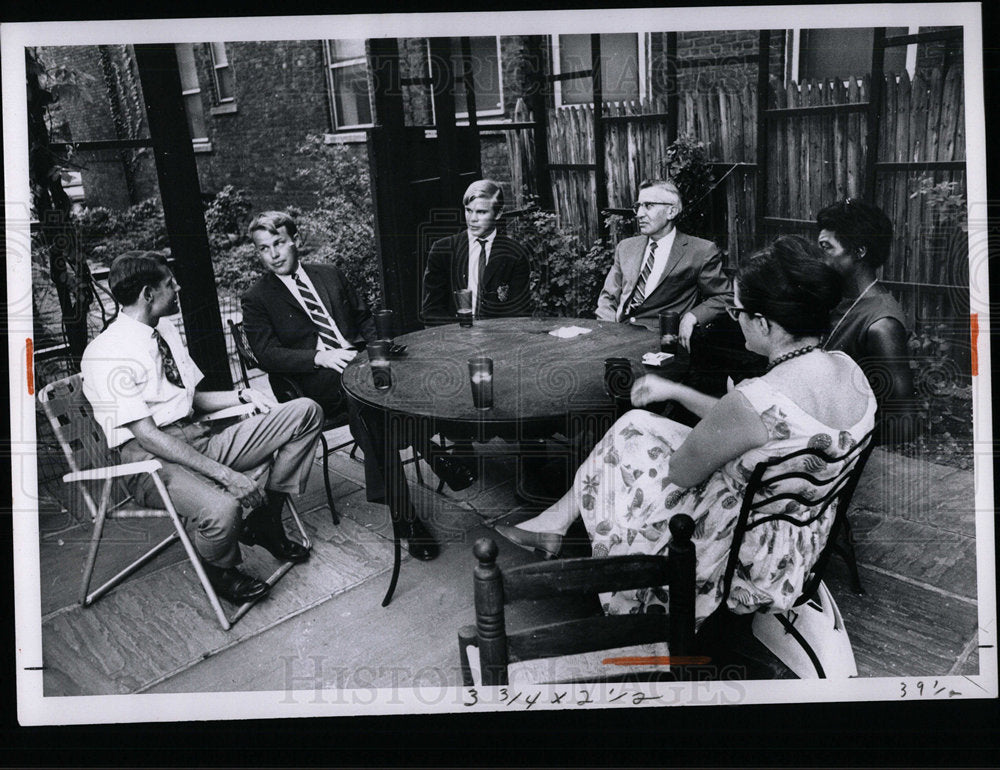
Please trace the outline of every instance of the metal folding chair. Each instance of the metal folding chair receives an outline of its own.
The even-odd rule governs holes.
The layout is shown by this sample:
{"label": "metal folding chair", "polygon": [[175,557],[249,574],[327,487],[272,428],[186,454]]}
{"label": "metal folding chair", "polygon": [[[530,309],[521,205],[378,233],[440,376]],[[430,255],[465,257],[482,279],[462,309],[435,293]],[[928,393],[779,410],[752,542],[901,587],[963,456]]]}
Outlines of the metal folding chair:
{"label": "metal folding chair", "polygon": [[[87,607],[176,542],[180,541],[223,629],[227,630],[247,613],[254,601],[240,605],[231,616],[227,616],[209,580],[159,473],[162,464],[157,460],[120,464],[116,451],[108,449],[104,435],[94,418],[90,405],[83,393],[83,377],[79,373],[47,385],[37,395],[71,470],[62,477],[65,483],[78,484],[83,503],[94,524],[80,595],[80,606]],[[174,528],[173,532],[94,590],[90,589],[106,520],[119,519],[170,518]],[[164,509],[143,508],[134,503],[121,481],[139,474],[149,474],[164,504]],[[311,543],[293,500],[289,496],[287,504],[306,548],[311,548]],[[252,407],[242,406],[207,415],[212,419],[225,419],[248,414]],[[294,565],[285,561],[265,582],[274,586]],[[265,464],[246,475],[257,477],[265,473],[269,465]],[[90,484],[99,484],[98,503],[91,494]]]}

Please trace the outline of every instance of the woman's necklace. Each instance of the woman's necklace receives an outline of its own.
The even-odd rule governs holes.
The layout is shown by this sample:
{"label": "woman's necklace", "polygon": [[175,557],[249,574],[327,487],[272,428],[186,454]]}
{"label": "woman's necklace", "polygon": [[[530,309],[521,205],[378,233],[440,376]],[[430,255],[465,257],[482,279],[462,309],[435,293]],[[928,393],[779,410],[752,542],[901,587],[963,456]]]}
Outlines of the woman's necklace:
{"label": "woman's necklace", "polygon": [[822,346],[822,349],[826,350],[826,345],[833,337],[835,333],[846,318],[858,303],[877,282],[876,278],[862,291],[841,317],[825,339]]}
{"label": "woman's necklace", "polygon": [[817,347],[814,345],[807,345],[807,346],[797,349],[778,357],[769,363],[766,369],[765,373],[769,372],[780,364],[797,357],[807,354]]}

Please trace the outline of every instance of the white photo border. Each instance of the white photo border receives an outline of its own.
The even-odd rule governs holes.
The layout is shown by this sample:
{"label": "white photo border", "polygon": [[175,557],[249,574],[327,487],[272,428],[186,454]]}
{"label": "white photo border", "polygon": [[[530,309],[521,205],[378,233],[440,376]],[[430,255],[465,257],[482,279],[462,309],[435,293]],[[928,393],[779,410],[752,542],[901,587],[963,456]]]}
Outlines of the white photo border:
{"label": "white photo border", "polygon": [[[979,675],[937,677],[942,684],[968,698],[997,698],[996,609],[989,285],[976,281],[988,277],[986,158],[981,13],[979,3],[903,4],[733,7],[713,9],[714,24],[701,8],[359,15],[6,24],[0,27],[2,54],[9,361],[11,408],[17,691],[17,716],[21,725],[83,724],[272,718],[513,710],[498,688],[431,687],[402,690],[295,690],[276,692],[173,694],[44,697],[42,686],[42,654],[35,442],[34,399],[27,391],[27,341],[32,335],[29,203],[24,56],[25,46],[263,40],[316,40],[335,38],[419,37],[466,34],[485,25],[496,35],[722,29],[795,28],[951,25],[964,27],[967,184],[970,228],[970,311],[978,317],[979,338],[974,343],[980,371],[974,380],[976,546],[979,620]],[[702,682],[629,685],[630,696],[613,700],[609,685],[574,685],[521,688],[522,710],[687,705],[900,700],[900,684],[915,687],[920,677],[888,677],[834,681]]]}

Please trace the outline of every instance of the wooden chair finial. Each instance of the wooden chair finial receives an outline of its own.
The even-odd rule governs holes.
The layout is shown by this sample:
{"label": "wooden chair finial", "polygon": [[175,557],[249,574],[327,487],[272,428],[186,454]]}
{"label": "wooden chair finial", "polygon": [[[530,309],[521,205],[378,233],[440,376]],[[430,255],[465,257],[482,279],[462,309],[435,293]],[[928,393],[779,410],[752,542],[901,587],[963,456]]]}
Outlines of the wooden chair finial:
{"label": "wooden chair finial", "polygon": [[674,541],[680,544],[690,542],[695,526],[693,519],[688,514],[677,514],[671,518],[668,526]]}
{"label": "wooden chair finial", "polygon": [[473,547],[473,554],[484,568],[494,564],[498,555],[498,547],[492,539],[488,538],[478,538]]}

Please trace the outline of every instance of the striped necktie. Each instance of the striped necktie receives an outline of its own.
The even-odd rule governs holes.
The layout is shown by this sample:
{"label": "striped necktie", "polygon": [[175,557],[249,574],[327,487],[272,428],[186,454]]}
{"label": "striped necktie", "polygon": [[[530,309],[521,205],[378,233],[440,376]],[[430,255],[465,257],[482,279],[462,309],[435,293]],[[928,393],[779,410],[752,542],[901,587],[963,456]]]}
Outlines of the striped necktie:
{"label": "striped necktie", "polygon": [[177,387],[181,388],[185,388],[175,360],[168,344],[156,328],[152,329],[152,335],[156,343],[163,362],[164,373],[168,381]]}
{"label": "striped necktie", "polygon": [[483,286],[483,280],[487,259],[487,240],[480,237],[477,241],[480,249],[478,257],[478,281],[476,295],[476,308],[477,316],[479,311]]}
{"label": "striped necktie", "polygon": [[337,338],[333,323],[326,309],[320,302],[313,292],[302,279],[298,272],[292,274],[295,283],[307,309],[310,317],[317,329],[322,344],[328,349],[338,349],[342,347]]}
{"label": "striped necktie", "polygon": [[651,241],[647,258],[637,281],[630,299],[625,308],[622,316],[628,316],[632,311],[643,303],[645,299],[645,291],[646,283],[654,265],[657,242]]}

